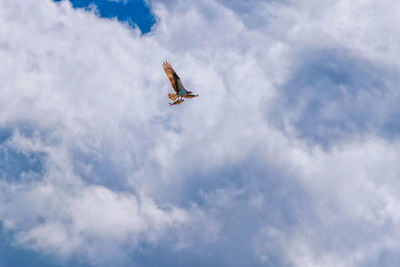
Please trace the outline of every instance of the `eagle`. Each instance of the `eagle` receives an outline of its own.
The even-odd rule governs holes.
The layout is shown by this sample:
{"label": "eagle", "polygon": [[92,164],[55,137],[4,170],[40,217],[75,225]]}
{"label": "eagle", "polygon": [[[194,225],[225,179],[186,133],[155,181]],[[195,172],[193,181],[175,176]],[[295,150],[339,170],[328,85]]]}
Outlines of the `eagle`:
{"label": "eagle", "polygon": [[176,93],[168,93],[168,98],[175,102],[168,104],[173,105],[181,104],[185,100],[182,98],[193,98],[199,96],[194,94],[190,91],[187,91],[184,87],[179,77],[174,70],[169,62],[165,61],[162,64],[164,71],[166,74],[169,80],[172,87]]}

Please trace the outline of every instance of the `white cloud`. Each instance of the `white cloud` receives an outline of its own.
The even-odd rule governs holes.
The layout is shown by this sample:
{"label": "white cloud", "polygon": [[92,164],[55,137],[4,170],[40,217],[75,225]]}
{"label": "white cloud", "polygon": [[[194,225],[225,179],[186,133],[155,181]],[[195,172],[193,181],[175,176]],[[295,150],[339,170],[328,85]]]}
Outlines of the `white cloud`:
{"label": "white cloud", "polygon": [[[17,245],[62,257],[81,257],[97,265],[106,265],[118,255],[121,266],[143,250],[141,243],[150,244],[143,255],[165,251],[176,256],[181,264],[190,265],[191,260],[218,265],[254,266],[268,264],[286,266],[352,266],[374,264],[385,251],[398,252],[398,163],[399,158],[396,123],[391,117],[398,111],[394,104],[399,97],[395,86],[399,51],[395,41],[398,4],[392,1],[305,1],[299,2],[253,1],[246,4],[224,1],[152,1],[153,10],[159,19],[152,32],[142,37],[139,32],[113,20],[100,19],[91,13],[74,9],[66,1],[56,4],[50,1],[0,1],[0,55],[2,59],[0,66],[0,126],[13,134],[3,139],[1,145],[8,161],[37,157],[42,172],[15,169],[16,177],[3,177],[0,186],[0,219],[4,227],[13,233]],[[163,59],[170,60],[186,86],[201,96],[170,109],[165,95],[170,89],[160,65]],[[160,259],[164,265],[175,265],[174,256]],[[328,145],[321,148],[318,138],[326,138]],[[350,77],[350,82],[341,82],[342,76]],[[323,108],[309,109],[316,103]]]}
{"label": "white cloud", "polygon": [[180,209],[172,207],[159,207],[151,200],[145,197],[140,197],[127,193],[117,193],[100,186],[69,185],[59,186],[49,183],[36,183],[23,186],[3,185],[1,189],[13,192],[3,197],[3,201],[7,204],[2,211],[1,215],[9,220],[9,228],[18,230],[17,240],[22,243],[46,252],[54,251],[63,255],[78,251],[84,251],[90,247],[90,240],[96,240],[102,242],[127,242],[132,245],[141,242],[143,234],[154,243],[167,227],[180,227],[189,220],[187,213]]}

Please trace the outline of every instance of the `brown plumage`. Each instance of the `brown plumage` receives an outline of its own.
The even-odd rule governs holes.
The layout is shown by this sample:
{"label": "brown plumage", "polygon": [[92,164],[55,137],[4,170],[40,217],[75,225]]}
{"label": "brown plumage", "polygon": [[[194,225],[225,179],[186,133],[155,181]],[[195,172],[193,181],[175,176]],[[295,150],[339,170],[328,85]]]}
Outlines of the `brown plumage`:
{"label": "brown plumage", "polygon": [[[162,65],[165,72],[170,82],[172,87],[177,94],[179,93],[179,83],[182,84],[179,77],[174,70],[169,62],[164,61]],[[183,85],[182,86],[183,88]]]}
{"label": "brown plumage", "polygon": [[173,105],[180,104],[183,102],[183,98],[193,98],[199,96],[191,93],[193,92],[191,92],[186,90],[183,85],[179,77],[174,70],[172,66],[169,62],[165,61],[164,61],[162,65],[165,72],[169,80],[172,87],[176,93],[174,94],[168,94],[169,99],[170,99],[176,102],[171,103],[169,103]]}

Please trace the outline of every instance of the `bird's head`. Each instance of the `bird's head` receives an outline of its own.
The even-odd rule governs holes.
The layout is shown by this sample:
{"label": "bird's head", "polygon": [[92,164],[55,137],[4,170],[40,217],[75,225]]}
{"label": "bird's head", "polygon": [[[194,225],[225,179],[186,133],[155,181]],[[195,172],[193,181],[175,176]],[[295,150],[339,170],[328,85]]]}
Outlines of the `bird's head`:
{"label": "bird's head", "polygon": [[199,96],[194,94],[190,91],[189,90],[187,94],[182,97],[187,98],[193,98]]}

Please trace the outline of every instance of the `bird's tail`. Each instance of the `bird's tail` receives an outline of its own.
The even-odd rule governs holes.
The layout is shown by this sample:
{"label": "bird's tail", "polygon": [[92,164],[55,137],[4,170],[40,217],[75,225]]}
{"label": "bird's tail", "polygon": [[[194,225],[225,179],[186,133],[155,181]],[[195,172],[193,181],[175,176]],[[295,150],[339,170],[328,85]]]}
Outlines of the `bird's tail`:
{"label": "bird's tail", "polygon": [[168,96],[168,98],[174,101],[178,98],[178,95],[173,93],[169,93]]}

